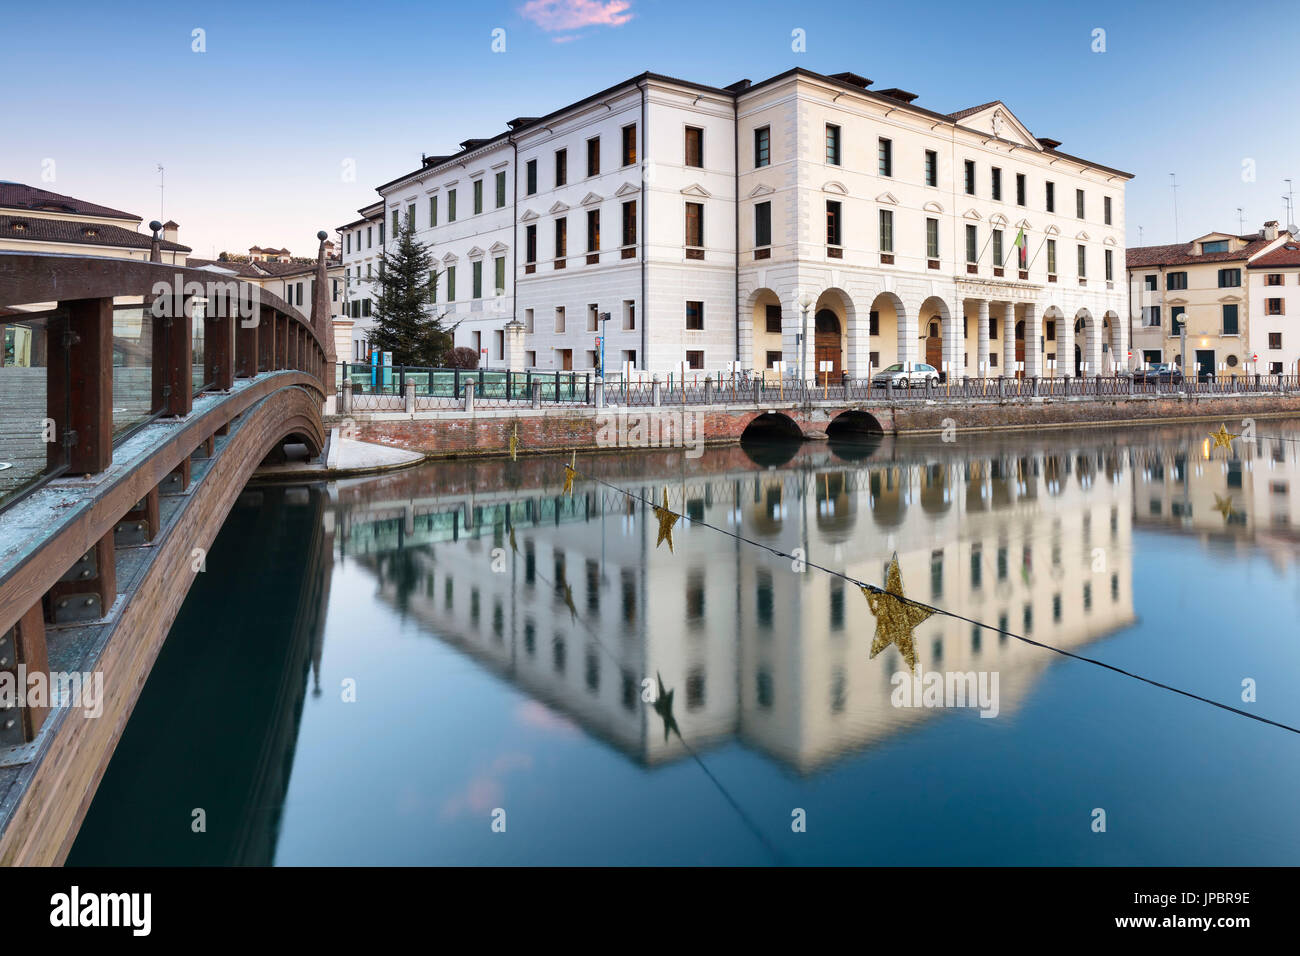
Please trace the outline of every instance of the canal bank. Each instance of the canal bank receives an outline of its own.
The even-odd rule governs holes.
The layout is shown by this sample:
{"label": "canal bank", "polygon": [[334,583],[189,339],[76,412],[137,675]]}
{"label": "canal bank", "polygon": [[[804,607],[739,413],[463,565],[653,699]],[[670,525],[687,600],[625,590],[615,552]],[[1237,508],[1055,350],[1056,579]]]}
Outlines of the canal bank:
{"label": "canal bank", "polygon": [[785,401],[707,405],[500,407],[403,411],[357,411],[327,423],[357,441],[417,453],[434,460],[509,454],[513,443],[516,455],[552,454],[562,450],[590,451],[643,447],[679,447],[693,453],[705,447],[734,444],[753,426],[808,440],[823,440],[838,429],[901,435],[941,434],[949,431],[989,432],[1206,422],[1293,417],[1300,413],[1300,393],[1186,394],[1116,396],[1112,397],[1056,396],[992,400],[948,399],[913,399],[894,402],[800,403]]}

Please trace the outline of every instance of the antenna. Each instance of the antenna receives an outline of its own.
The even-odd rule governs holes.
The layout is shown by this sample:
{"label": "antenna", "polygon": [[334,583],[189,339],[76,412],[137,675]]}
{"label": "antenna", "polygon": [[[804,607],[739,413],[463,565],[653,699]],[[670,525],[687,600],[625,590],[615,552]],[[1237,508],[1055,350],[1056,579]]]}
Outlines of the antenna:
{"label": "antenna", "polygon": [[1175,174],[1170,172],[1171,186],[1171,190],[1173,194],[1174,228],[1174,235],[1175,243],[1178,243],[1178,222],[1177,199],[1177,195],[1176,191],[1178,187],[1176,181]]}
{"label": "antenna", "polygon": [[156,168],[160,175],[160,214],[159,219],[166,222],[164,212],[165,202],[165,172],[162,164],[157,164]]}
{"label": "antenna", "polygon": [[1139,237],[1139,246],[1143,245],[1143,228],[1140,224],[1138,227]]}
{"label": "antenna", "polygon": [[1244,233],[1244,207],[1237,207],[1239,226],[1239,235]]}
{"label": "antenna", "polygon": [[1288,187],[1288,194],[1284,197],[1287,201],[1287,229],[1294,234],[1296,229],[1293,224],[1294,216],[1294,204],[1292,184],[1292,180],[1288,178],[1284,180]]}

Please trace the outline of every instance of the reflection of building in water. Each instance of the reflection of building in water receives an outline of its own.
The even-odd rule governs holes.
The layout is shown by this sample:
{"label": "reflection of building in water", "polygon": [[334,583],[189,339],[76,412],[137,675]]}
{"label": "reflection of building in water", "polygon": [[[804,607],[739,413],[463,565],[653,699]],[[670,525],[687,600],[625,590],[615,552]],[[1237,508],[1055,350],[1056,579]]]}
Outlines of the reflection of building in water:
{"label": "reflection of building in water", "polygon": [[[378,570],[382,593],[447,639],[622,749],[651,764],[682,754],[677,740],[664,741],[662,722],[641,703],[641,680],[662,672],[684,738],[697,747],[734,736],[802,771],[823,767],[838,756],[890,736],[935,712],[891,707],[892,675],[905,665],[893,647],[872,661],[867,657],[876,622],[858,588],[815,569],[796,573],[793,562],[686,520],[677,524],[675,555],[654,546],[657,527],[647,506],[579,480],[573,499],[508,494],[381,503],[339,514],[341,547]],[[855,468],[834,460],[825,450],[801,453],[789,467],[675,481],[668,486],[673,510],[864,581],[881,584],[890,556],[897,551],[908,596],[1056,646],[1072,648],[1132,623],[1130,489],[1126,460],[1115,449],[1082,449],[1054,456],[1015,452],[965,462],[945,450]],[[1053,654],[954,619],[934,616],[916,631],[920,670],[1000,671],[1000,708],[1011,710]],[[661,485],[623,485],[657,501]],[[518,552],[512,553],[508,525],[513,523]],[[569,585],[573,611],[557,582]]]}
{"label": "reflection of building in water", "polygon": [[1300,434],[1280,423],[1261,421],[1254,426],[1257,434],[1276,437],[1261,437],[1251,440],[1233,439],[1231,450],[1215,449],[1203,430],[1194,431],[1191,441],[1175,446],[1160,446],[1132,451],[1134,482],[1134,521],[1139,527],[1209,536],[1227,535],[1256,543],[1276,541],[1284,546],[1274,550],[1274,558],[1286,564],[1294,560],[1294,544],[1300,531],[1300,511],[1291,492],[1300,476]]}

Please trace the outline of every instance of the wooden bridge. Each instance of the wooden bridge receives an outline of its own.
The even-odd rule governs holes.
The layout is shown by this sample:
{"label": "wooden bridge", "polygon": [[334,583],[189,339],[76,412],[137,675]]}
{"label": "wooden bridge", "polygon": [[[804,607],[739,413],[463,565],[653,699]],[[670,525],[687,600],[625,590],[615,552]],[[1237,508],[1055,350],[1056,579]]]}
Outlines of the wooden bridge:
{"label": "wooden bridge", "polygon": [[[225,274],[132,260],[0,252],[0,333],[10,329],[0,370],[0,466],[11,476],[0,493],[0,864],[58,864],[64,860],[164,640],[214,537],[252,472],[271,453],[293,441],[320,455],[326,438],[320,411],[334,384],[334,360],[322,232],[310,320],[282,299]],[[75,673],[103,681],[99,701],[68,699],[28,694],[33,674],[45,674],[52,685]]]}

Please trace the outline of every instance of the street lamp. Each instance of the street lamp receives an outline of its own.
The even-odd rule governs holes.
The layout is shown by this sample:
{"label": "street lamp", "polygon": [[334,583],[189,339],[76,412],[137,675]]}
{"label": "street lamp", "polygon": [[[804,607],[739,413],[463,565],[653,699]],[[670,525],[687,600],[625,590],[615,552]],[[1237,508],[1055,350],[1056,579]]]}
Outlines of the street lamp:
{"label": "street lamp", "polygon": [[804,382],[806,373],[806,361],[808,325],[807,321],[808,313],[816,301],[812,295],[806,292],[796,294],[796,303],[800,308],[802,316],[800,339],[800,346],[798,366],[800,382]]}

